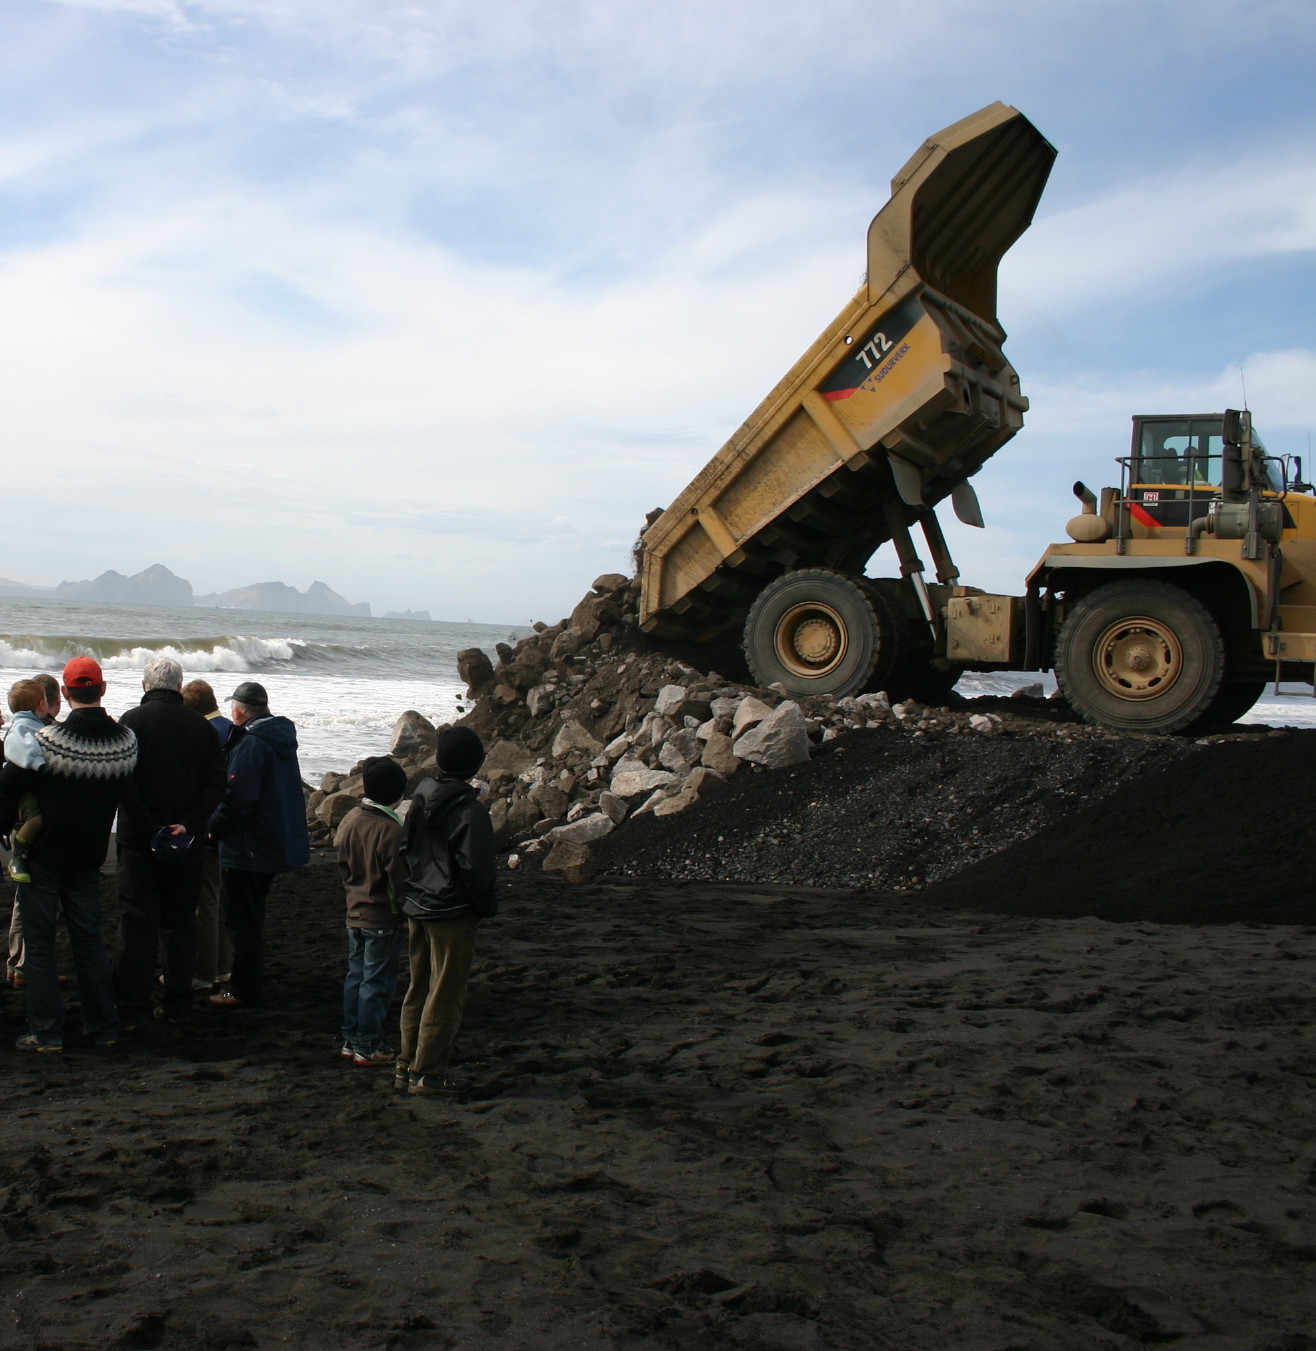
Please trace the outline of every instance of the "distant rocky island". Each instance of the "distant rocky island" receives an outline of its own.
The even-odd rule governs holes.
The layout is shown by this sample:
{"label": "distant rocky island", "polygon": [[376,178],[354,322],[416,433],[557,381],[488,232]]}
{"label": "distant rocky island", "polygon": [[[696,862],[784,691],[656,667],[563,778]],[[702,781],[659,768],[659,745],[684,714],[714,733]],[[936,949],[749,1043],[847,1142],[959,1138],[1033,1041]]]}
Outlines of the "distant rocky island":
{"label": "distant rocky island", "polygon": [[[42,587],[0,578],[0,596],[29,599],[50,599],[145,606],[200,607],[259,612],[372,617],[369,602],[351,603],[324,583],[315,580],[304,593],[280,581],[257,583],[218,593],[195,595],[190,582],[173,574],[167,567],[157,563],[129,577],[111,569],[92,580],[62,582],[56,587]],[[405,611],[388,613],[383,617],[430,622],[429,611]]]}

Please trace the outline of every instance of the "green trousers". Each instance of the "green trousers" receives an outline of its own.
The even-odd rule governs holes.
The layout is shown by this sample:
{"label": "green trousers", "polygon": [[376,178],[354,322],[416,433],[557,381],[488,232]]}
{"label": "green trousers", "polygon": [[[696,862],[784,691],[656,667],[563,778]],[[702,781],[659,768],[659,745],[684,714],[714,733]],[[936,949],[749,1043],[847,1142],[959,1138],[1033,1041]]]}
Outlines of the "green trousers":
{"label": "green trousers", "polygon": [[401,1043],[398,1057],[414,1075],[441,1075],[447,1070],[455,1037],[460,1028],[479,921],[473,917],[450,920],[408,920],[410,982],[401,1012]]}

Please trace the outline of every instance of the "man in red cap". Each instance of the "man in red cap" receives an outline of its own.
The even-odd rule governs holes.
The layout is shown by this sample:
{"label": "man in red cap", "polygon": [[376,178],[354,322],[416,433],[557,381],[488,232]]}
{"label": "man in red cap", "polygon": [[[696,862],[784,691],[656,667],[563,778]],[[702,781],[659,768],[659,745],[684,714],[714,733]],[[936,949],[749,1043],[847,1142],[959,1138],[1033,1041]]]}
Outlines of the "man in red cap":
{"label": "man in red cap", "polygon": [[0,772],[0,834],[12,830],[23,793],[35,791],[44,826],[30,849],[30,883],[19,884],[18,900],[26,945],[28,1033],[16,1042],[20,1051],[57,1052],[62,1051],[65,1010],[59,983],[56,937],[58,917],[62,909],[72,951],[85,1030],[97,1046],[114,1045],[121,1023],[115,1009],[110,960],[101,936],[100,870],[114,817],[138,755],[134,732],[117,724],[100,706],[106,688],[99,663],[88,657],[77,657],[64,667],[62,691],[70,710],[64,722],[44,727],[36,734],[46,763],[35,770],[8,763]]}

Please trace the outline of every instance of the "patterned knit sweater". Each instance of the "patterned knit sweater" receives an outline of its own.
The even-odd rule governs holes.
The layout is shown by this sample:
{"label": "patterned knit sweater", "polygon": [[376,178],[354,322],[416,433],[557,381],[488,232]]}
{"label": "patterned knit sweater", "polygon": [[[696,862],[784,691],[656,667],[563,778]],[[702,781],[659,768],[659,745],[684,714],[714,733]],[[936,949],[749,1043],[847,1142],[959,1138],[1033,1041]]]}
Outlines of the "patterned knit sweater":
{"label": "patterned knit sweater", "polygon": [[18,803],[24,792],[34,791],[44,824],[31,850],[32,860],[58,870],[99,868],[106,855],[109,833],[121,796],[138,759],[136,737],[99,707],[73,706],[64,722],[45,727],[37,734],[46,762],[39,771],[8,764],[0,772],[0,832],[9,833],[18,814]]}

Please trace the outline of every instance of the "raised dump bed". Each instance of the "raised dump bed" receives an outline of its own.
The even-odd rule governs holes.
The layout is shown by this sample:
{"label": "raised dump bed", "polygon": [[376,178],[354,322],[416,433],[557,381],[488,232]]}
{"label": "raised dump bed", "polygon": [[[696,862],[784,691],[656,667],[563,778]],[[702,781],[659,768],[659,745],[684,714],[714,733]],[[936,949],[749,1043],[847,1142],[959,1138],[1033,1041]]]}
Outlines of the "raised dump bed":
{"label": "raised dump bed", "polygon": [[[1027,402],[1002,351],[1004,334],[996,319],[996,273],[1001,256],[1029,224],[1054,160],[1054,149],[1019,111],[998,102],[932,136],[893,179],[891,199],[869,226],[867,282],[742,426],[643,536],[641,625],[655,635],[704,641],[740,626],[767,584],[799,570],[831,570],[872,592],[860,578],[867,560],[887,540],[895,540],[906,581],[889,600],[899,610],[904,591],[928,601],[908,527],[922,521],[942,582],[955,578],[931,508],[949,495],[961,520],[982,524],[969,477],[1020,428]],[[787,646],[787,669],[796,658],[802,690],[853,683],[856,636],[824,606],[763,640]]]}

